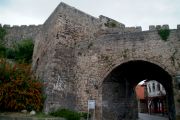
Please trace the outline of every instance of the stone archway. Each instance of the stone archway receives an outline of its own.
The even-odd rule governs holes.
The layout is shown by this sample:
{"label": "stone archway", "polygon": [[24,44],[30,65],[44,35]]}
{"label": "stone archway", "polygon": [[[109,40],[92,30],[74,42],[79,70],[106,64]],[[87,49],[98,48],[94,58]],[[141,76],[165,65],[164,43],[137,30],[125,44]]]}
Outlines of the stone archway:
{"label": "stone archway", "polygon": [[170,118],[175,119],[175,113],[174,98],[173,91],[172,78],[170,74],[161,67],[153,63],[145,61],[139,60],[133,60],[124,63],[115,68],[107,75],[102,84],[102,119],[105,120],[122,120],[120,119],[127,120],[134,120],[138,118],[138,113],[136,97],[135,92],[135,86],[141,81],[145,79],[150,80],[155,80],[162,84],[163,85],[165,89],[167,94],[168,108],[168,113]]}

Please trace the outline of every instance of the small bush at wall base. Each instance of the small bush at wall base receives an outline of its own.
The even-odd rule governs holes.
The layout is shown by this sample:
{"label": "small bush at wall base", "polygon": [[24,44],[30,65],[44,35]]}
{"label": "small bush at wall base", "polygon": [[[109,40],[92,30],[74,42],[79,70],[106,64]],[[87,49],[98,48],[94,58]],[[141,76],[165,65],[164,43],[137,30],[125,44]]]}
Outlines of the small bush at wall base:
{"label": "small bush at wall base", "polygon": [[66,109],[62,108],[64,109],[59,109],[50,113],[50,115],[57,117],[62,117],[67,119],[68,120],[80,120],[80,118],[82,118],[86,119],[87,117],[87,113],[82,112],[78,112],[67,109]]}
{"label": "small bush at wall base", "polygon": [[170,31],[169,29],[160,29],[159,31],[158,29],[158,34],[159,34],[162,40],[167,41],[168,37],[169,37]]}
{"label": "small bush at wall base", "polygon": [[68,120],[80,120],[81,117],[79,113],[71,110],[65,109],[59,109],[55,111],[50,113],[50,115],[57,117],[62,117],[67,119]]}
{"label": "small bush at wall base", "polygon": [[90,118],[91,117],[90,113],[88,116],[88,113],[82,112],[80,112],[80,116],[85,119],[87,119],[87,117]]}

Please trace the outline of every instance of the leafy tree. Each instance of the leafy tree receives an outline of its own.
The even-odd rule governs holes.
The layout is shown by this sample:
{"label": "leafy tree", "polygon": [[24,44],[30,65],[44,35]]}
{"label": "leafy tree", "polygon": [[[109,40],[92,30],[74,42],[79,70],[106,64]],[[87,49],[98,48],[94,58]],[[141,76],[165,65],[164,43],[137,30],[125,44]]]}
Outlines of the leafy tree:
{"label": "leafy tree", "polygon": [[6,48],[5,47],[5,43],[4,39],[6,34],[7,34],[6,30],[4,28],[0,27],[0,57],[4,57],[5,55]]}
{"label": "leafy tree", "polygon": [[42,110],[44,99],[44,97],[42,91],[43,84],[38,80],[34,77],[30,69],[30,65],[26,64],[11,64],[6,61],[2,59],[0,61],[0,111],[19,111],[25,109],[29,110],[29,111],[33,109],[34,110],[38,111]]}
{"label": "leafy tree", "polygon": [[[14,51],[8,51],[13,54],[10,55],[14,54],[13,55],[14,55],[16,61],[21,62],[30,63],[32,59],[34,45],[32,40],[30,39],[27,39],[23,40],[15,45],[14,52],[14,53],[12,52]],[[12,57],[14,56],[10,56]]]}
{"label": "leafy tree", "polygon": [[7,34],[6,30],[2,27],[0,27],[0,40],[2,45],[2,41],[4,40],[6,34]]}

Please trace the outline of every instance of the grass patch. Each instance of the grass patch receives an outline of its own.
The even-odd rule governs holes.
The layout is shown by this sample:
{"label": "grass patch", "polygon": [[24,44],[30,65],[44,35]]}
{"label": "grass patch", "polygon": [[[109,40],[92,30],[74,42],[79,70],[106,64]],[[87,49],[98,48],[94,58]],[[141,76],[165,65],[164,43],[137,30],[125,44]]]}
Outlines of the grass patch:
{"label": "grass patch", "polygon": [[62,108],[64,109],[59,109],[50,113],[51,116],[60,117],[66,118],[68,120],[80,120],[80,118],[85,118],[86,119],[88,114],[83,112],[71,111],[73,110],[66,109]]}
{"label": "grass patch", "polygon": [[51,115],[40,112],[36,114],[35,117],[40,118],[52,118],[54,116],[51,116]]}

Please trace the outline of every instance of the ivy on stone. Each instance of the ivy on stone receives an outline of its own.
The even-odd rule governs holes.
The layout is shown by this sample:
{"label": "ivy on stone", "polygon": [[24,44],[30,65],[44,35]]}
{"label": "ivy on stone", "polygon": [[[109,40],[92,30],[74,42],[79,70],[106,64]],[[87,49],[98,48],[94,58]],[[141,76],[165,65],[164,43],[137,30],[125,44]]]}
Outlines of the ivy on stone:
{"label": "ivy on stone", "polygon": [[159,34],[162,40],[167,41],[168,38],[170,34],[170,30],[168,29],[160,29],[159,31],[158,29],[158,34]]}

